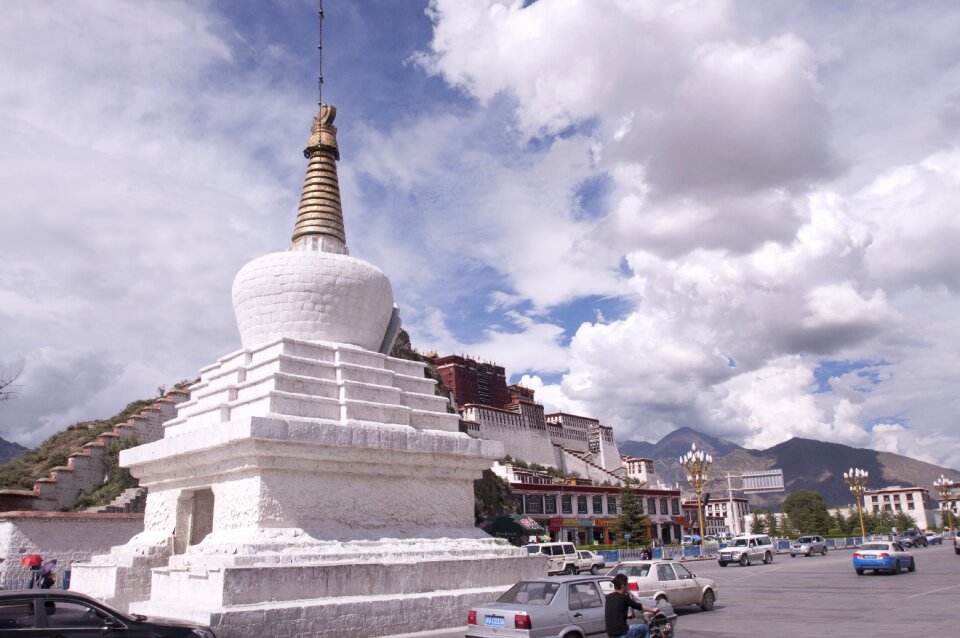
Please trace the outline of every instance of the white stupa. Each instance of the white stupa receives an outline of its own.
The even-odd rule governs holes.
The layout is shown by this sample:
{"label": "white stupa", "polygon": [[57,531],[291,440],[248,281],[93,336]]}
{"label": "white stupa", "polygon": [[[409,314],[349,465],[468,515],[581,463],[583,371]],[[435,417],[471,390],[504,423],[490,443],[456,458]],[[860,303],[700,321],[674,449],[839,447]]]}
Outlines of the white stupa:
{"label": "white stupa", "polygon": [[347,255],[337,176],[336,109],[322,105],[306,149],[309,164],[290,249],[253,260],[236,275],[232,294],[243,347],[204,369],[161,440],[122,452],[121,461],[148,490],[144,532],[110,553],[74,567],[72,587],[136,613],[194,620],[212,625],[220,636],[377,636],[465,624],[467,606],[491,599],[519,579],[545,574],[543,562],[474,528],[472,482],[504,452],[500,442],[473,439],[458,431],[458,416],[447,412],[447,400],[434,394],[435,382],[424,377],[424,364],[387,357],[400,324],[388,277],[376,267]]}

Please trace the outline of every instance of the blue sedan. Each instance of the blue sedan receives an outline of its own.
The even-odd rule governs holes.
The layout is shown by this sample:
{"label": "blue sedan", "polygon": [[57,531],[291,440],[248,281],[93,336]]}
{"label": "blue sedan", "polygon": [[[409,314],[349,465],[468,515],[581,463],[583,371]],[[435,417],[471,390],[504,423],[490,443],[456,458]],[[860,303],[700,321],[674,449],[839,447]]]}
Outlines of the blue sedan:
{"label": "blue sedan", "polygon": [[875,571],[888,571],[894,574],[898,574],[905,568],[912,573],[916,568],[914,559],[898,542],[882,542],[869,542],[865,543],[853,553],[853,565],[857,575],[862,575],[867,568]]}

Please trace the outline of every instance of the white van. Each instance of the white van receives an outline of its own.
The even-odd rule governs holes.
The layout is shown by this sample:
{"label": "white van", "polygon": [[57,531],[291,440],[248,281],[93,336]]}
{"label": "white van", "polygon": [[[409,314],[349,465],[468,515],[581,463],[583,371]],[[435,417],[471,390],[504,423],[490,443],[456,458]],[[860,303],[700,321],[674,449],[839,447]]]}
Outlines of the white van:
{"label": "white van", "polygon": [[526,546],[528,554],[542,554],[548,557],[548,575],[561,574],[579,574],[578,566],[579,556],[573,543],[565,542],[551,542],[549,543],[533,543]]}
{"label": "white van", "polygon": [[725,567],[728,563],[735,562],[744,567],[754,562],[772,563],[775,555],[775,549],[771,540],[767,535],[759,534],[748,534],[738,536],[729,541],[727,547],[720,550],[718,557],[718,562],[721,567]]}

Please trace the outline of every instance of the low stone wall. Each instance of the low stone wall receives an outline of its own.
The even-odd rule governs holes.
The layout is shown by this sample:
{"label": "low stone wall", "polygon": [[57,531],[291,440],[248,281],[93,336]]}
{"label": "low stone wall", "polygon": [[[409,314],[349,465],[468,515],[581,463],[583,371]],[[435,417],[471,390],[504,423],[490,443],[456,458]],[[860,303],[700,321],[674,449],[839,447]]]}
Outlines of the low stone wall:
{"label": "low stone wall", "polygon": [[91,556],[108,552],[112,546],[125,544],[135,535],[143,531],[143,514],[127,514],[80,512],[47,512],[21,511],[0,513],[0,557],[3,561],[0,565],[0,586],[6,586],[7,574],[19,573],[21,566],[21,558],[28,554],[39,554],[46,560],[57,559],[58,573],[67,570],[71,563],[89,560]]}

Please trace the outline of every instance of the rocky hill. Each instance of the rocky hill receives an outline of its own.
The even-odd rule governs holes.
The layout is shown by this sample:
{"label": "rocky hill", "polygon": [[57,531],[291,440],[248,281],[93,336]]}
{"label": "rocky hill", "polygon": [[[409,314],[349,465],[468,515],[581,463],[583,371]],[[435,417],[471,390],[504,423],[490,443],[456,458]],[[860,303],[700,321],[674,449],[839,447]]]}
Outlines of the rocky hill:
{"label": "rocky hill", "polygon": [[724,498],[727,493],[726,475],[779,468],[783,470],[786,491],[781,494],[750,495],[752,505],[777,508],[786,494],[801,489],[810,489],[819,492],[830,507],[850,504],[852,500],[849,490],[842,477],[843,472],[852,466],[868,470],[871,479],[869,485],[876,488],[897,485],[916,485],[931,490],[931,498],[937,499],[932,482],[942,474],[960,482],[960,472],[896,454],[801,438],[794,438],[765,450],[751,450],[722,439],[715,438],[685,427],[672,432],[656,443],[629,441],[618,444],[623,454],[652,458],[660,480],[666,484],[686,486],[684,472],[679,463],[679,457],[695,443],[713,455],[714,463],[710,480],[705,489],[714,498]]}
{"label": "rocky hill", "polygon": [[0,438],[0,464],[13,460],[19,457],[29,449],[16,443]]}

